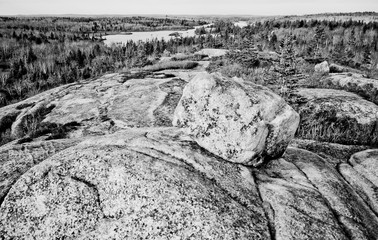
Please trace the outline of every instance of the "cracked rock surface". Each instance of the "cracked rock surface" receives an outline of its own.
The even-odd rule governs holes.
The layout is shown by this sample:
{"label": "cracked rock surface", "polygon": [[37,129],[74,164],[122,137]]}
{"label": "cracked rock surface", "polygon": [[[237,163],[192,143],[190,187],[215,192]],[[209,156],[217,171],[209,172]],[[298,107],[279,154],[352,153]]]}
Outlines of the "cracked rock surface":
{"label": "cracked rock surface", "polygon": [[[147,78],[141,79],[126,79],[125,74],[108,74],[97,79],[85,81],[56,88],[45,92],[15,104],[4,107],[0,112],[0,131],[11,129],[13,138],[21,138],[28,135],[32,130],[36,131],[41,125],[56,126],[63,128],[67,126],[75,126],[75,131],[70,131],[68,138],[75,138],[112,133],[124,128],[133,127],[162,126],[171,126],[173,112],[181,96],[186,81],[173,77],[162,79]],[[33,125],[36,129],[30,129]]]}
{"label": "cracked rock surface", "polygon": [[69,139],[65,140],[55,140],[43,142],[28,143],[20,144],[10,144],[6,146],[2,146],[0,149],[0,166],[1,164],[0,173],[0,204],[13,184],[17,181],[19,177],[32,167],[58,152],[69,147],[76,145],[78,141],[73,140]]}
{"label": "cracked rock surface", "polygon": [[[68,85],[47,91],[21,102],[0,109],[0,129],[13,132],[17,139],[0,147],[0,239],[230,239],[269,239],[276,240],[299,239],[378,239],[378,149],[365,150],[366,146],[346,146],[332,143],[321,143],[310,140],[296,140],[282,155],[255,168],[227,161],[195,141],[181,129],[172,126],[173,115],[187,81],[176,77],[160,78],[128,79],[122,74],[109,74],[97,79]],[[26,128],[33,122],[33,128]]]}
{"label": "cracked rock surface", "polygon": [[165,133],[147,132],[139,130],[119,133],[100,138],[89,139],[72,148],[66,149],[33,168],[19,179],[1,205],[0,222],[0,233],[6,237],[21,237],[44,239],[58,238],[97,239],[151,238],[170,239],[176,237],[197,239],[210,238],[235,239],[240,238],[265,239],[269,238],[268,225],[250,172],[245,167],[224,163],[215,157],[203,155],[201,148],[192,147],[188,140],[180,141],[180,132],[169,130]]}
{"label": "cracked rock surface", "polygon": [[377,174],[371,167],[376,153],[361,153],[351,159],[347,166],[360,173],[369,172],[362,187],[356,186],[353,181],[342,176],[348,176],[356,179],[357,175],[336,168],[317,155],[308,151],[289,147],[283,157],[268,163],[264,168],[256,169],[228,162],[205,150],[177,128],[142,128],[125,130],[113,134],[88,138],[80,143],[54,154],[22,175],[7,194],[0,206],[0,233],[5,239],[22,237],[42,239],[61,238],[84,239],[136,239],[140,238],[157,239],[296,239],[375,239],[378,234],[378,219],[375,211],[376,201],[374,193]]}
{"label": "cracked rock surface", "polygon": [[109,134],[128,128],[139,127],[171,126],[173,112],[180,98],[186,82],[178,78],[155,79],[151,78],[139,79],[125,79],[124,74],[108,74],[97,79],[63,86],[47,91],[20,102],[0,109],[0,134],[6,131],[10,132],[12,137],[17,140],[0,147],[0,202],[18,178],[32,167],[58,152],[74,145],[88,137]]}

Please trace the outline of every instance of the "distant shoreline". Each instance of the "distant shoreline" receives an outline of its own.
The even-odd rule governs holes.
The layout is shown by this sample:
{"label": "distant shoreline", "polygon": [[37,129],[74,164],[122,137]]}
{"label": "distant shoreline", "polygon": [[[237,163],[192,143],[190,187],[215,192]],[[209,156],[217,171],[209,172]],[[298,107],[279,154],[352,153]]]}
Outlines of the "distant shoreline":
{"label": "distant shoreline", "polygon": [[172,33],[179,31],[187,31],[196,29],[196,28],[204,26],[205,27],[212,24],[212,23],[209,24],[201,25],[188,28],[179,28],[167,29],[163,29],[145,30],[147,31],[139,30],[133,30],[130,32],[125,32],[109,31],[105,31],[89,32],[85,33],[88,34],[94,34],[96,35],[103,34],[103,36],[114,35],[132,35],[133,33],[142,32],[155,32],[168,31],[172,31]]}

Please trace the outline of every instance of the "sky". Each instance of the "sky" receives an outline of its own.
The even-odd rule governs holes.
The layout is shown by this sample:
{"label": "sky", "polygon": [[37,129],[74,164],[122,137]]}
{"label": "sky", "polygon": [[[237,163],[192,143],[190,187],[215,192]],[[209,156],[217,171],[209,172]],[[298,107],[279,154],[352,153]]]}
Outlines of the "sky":
{"label": "sky", "polygon": [[0,0],[0,15],[9,15],[56,14],[152,14],[177,15],[182,14],[189,15],[213,15],[217,14],[226,15],[295,15],[319,13],[370,11],[378,12],[378,0],[100,0]]}

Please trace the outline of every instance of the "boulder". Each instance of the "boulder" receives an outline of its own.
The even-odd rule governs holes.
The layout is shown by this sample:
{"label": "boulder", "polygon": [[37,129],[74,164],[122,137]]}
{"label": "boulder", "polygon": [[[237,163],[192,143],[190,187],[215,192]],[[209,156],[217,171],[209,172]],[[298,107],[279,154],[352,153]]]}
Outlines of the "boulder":
{"label": "boulder", "polygon": [[327,61],[324,61],[316,65],[315,66],[315,73],[322,74],[322,75],[324,74],[328,74],[330,71],[329,65]]}
{"label": "boulder", "polygon": [[297,133],[297,137],[335,143],[358,145],[378,145],[378,106],[373,103],[366,100],[355,94],[340,90],[326,89],[310,89],[302,88],[294,91],[289,98],[292,106],[298,111],[301,117],[301,121]]}
{"label": "boulder", "polygon": [[325,77],[320,80],[321,86],[327,88],[340,89],[356,93],[357,94],[378,105],[378,80],[363,77],[361,74],[353,73],[341,73],[339,74],[330,74],[329,76]]}
{"label": "boulder", "polygon": [[184,128],[186,132],[194,138],[198,144],[213,153],[229,161],[248,165],[257,166],[266,160],[277,158],[283,153],[294,135],[299,122],[299,116],[283,99],[266,88],[250,83],[236,81],[217,74],[200,74],[191,81],[185,88],[182,96],[174,114],[173,125]]}
{"label": "boulder", "polygon": [[[378,221],[369,204],[352,185],[348,184],[335,168],[324,159],[313,153],[289,147],[283,157],[268,163],[264,168],[258,169],[228,162],[206,151],[177,128],[125,129],[113,134],[88,138],[80,143],[54,154],[22,175],[0,202],[0,233],[3,239],[176,239],[186,238],[199,239],[344,239],[374,239],[378,234]],[[364,162],[365,168],[373,167],[372,162]]]}

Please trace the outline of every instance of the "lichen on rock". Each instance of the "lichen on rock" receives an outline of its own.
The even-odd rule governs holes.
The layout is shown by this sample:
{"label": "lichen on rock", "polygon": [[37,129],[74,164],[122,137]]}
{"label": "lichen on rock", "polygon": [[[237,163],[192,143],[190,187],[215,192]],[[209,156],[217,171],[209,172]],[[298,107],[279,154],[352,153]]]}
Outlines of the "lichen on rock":
{"label": "lichen on rock", "polygon": [[251,83],[238,81],[224,77],[218,74],[199,74],[184,88],[183,95],[174,114],[173,125],[184,128],[188,134],[192,136],[198,144],[213,153],[229,161],[248,165],[257,166],[266,160],[277,158],[282,154],[293,137],[299,122],[299,116],[283,99],[266,88]]}

